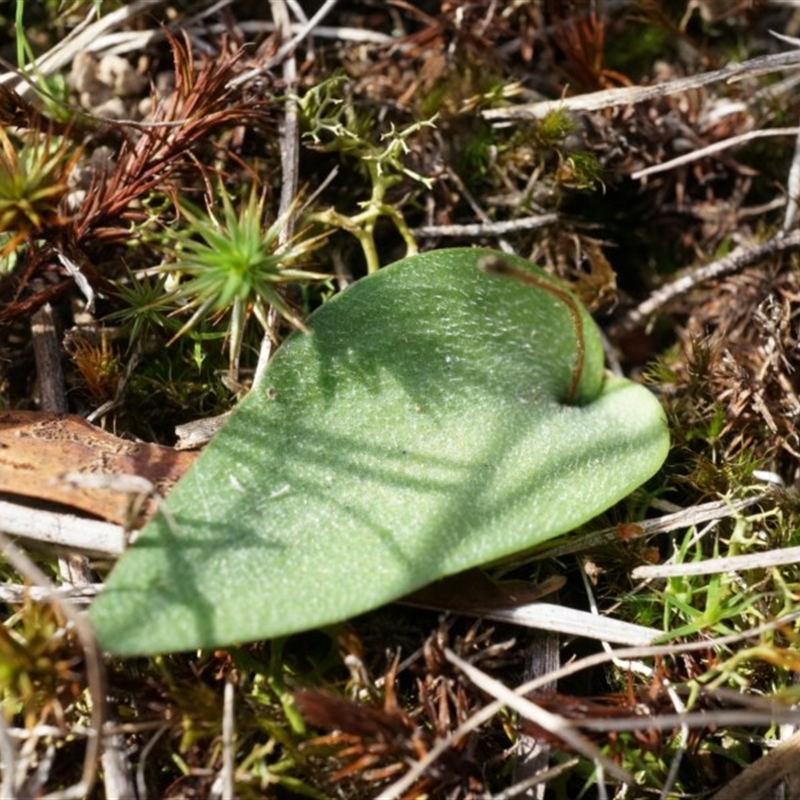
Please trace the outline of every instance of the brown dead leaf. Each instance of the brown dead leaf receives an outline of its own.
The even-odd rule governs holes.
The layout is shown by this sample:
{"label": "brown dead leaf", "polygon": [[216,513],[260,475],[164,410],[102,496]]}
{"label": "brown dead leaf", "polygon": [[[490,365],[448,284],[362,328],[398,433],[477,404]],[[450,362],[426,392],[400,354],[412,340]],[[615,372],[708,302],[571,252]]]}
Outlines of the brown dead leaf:
{"label": "brown dead leaf", "polygon": [[[64,504],[119,524],[132,524],[128,517],[132,493],[110,488],[90,488],[75,485],[64,477],[70,473],[98,476],[109,475],[109,481],[119,485],[119,476],[136,476],[152,483],[157,494],[163,498],[196,458],[196,452],[179,452],[165,446],[127,441],[101,430],[75,415],[58,415],[44,412],[0,411],[0,492],[19,495],[43,501]],[[144,507],[144,516],[133,522],[136,527],[155,511],[155,501],[150,497]]]}

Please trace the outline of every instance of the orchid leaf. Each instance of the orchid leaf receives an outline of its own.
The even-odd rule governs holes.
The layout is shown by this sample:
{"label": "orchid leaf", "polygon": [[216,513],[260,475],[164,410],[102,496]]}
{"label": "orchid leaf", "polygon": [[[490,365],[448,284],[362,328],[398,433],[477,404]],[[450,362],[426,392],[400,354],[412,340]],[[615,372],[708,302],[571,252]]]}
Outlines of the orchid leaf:
{"label": "orchid leaf", "polygon": [[478,249],[452,249],[411,256],[361,280],[310,315],[307,334],[296,332],[285,341],[256,385],[167,499],[167,513],[156,516],[116,566],[91,612],[103,648],[121,654],[169,652],[272,638],[341,621],[399,598],[442,577],[525,551],[588,521],[654,475],[666,456],[669,435],[658,400],[640,384],[605,375],[600,335],[589,315],[561,285],[523,259]]}

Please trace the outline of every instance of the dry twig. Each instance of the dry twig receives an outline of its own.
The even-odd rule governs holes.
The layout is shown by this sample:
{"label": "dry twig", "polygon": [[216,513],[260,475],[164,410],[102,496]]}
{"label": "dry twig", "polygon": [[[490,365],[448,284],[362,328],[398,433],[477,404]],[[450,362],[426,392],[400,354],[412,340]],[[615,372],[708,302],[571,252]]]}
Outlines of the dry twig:
{"label": "dry twig", "polygon": [[614,333],[618,334],[634,329],[674,299],[688,292],[700,283],[737,272],[752,264],[781,252],[800,246],[800,229],[787,233],[781,233],[764,243],[750,247],[739,247],[725,257],[704,266],[654,291],[649,298],[630,311],[614,327]]}

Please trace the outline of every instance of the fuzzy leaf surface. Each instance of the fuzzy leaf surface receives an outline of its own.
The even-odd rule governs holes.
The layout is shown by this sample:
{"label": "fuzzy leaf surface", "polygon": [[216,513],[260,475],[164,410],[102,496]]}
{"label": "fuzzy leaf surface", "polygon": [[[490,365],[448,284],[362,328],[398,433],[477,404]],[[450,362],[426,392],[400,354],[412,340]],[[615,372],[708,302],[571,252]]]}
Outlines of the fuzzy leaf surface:
{"label": "fuzzy leaf surface", "polygon": [[[158,515],[116,566],[91,612],[103,648],[121,654],[169,652],[271,638],[344,620],[398,598],[440,578],[526,550],[582,524],[628,494],[656,472],[668,452],[668,434],[662,409],[650,391],[629,381],[604,375],[600,334],[584,310],[585,358],[574,405],[565,404],[576,360],[575,323],[563,301],[543,288],[483,273],[477,262],[492,251],[454,248],[406,258],[358,282],[308,317],[309,334],[292,334],[275,355],[263,377],[170,495],[167,504],[173,523]],[[503,259],[552,282],[529,262],[504,255]]]}

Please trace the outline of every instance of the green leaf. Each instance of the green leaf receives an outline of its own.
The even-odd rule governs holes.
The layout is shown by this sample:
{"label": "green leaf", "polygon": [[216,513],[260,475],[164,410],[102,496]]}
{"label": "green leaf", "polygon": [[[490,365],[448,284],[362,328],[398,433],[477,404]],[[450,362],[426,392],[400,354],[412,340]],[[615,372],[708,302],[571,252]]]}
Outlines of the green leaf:
{"label": "green leaf", "polygon": [[342,620],[389,602],[444,576],[521,552],[588,521],[648,479],[663,464],[669,437],[661,407],[649,391],[631,381],[604,376],[602,347],[597,329],[584,309],[580,311],[585,352],[574,404],[566,404],[578,356],[575,302],[571,313],[561,286],[522,259],[502,255],[503,262],[536,276],[533,286],[479,269],[479,260],[500,255],[477,249],[453,249],[409,257],[358,282],[309,317],[310,334],[294,333],[277,352],[264,376],[168,498],[169,518],[159,514],[117,565],[91,612],[103,648],[122,654],[155,653],[216,646],[280,636]]}

